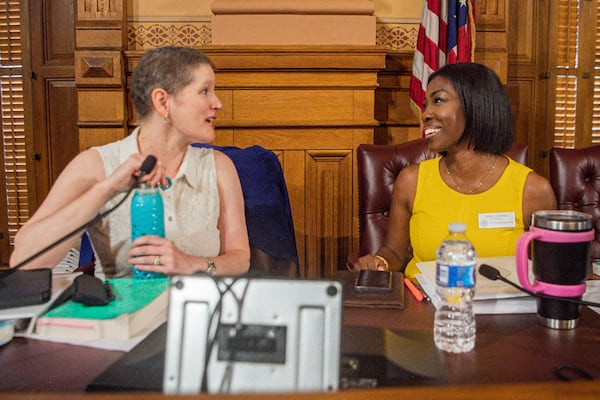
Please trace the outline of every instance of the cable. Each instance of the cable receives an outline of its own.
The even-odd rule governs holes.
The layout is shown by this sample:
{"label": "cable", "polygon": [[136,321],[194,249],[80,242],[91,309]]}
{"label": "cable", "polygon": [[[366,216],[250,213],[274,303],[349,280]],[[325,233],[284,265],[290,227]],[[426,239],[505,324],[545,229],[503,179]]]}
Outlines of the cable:
{"label": "cable", "polygon": [[5,277],[13,273],[18,270],[23,266],[70,238],[93,225],[115,210],[117,208],[123,203],[137,186],[143,176],[150,172],[156,164],[157,160],[155,156],[150,155],[145,158],[140,167],[140,174],[135,179],[124,196],[117,204],[106,211],[97,215],[90,220],[44,248],[21,262],[12,268],[0,273],[0,287],[2,283],[1,280]]}
{"label": "cable", "polygon": [[[221,325],[222,309],[224,296],[228,293],[233,297],[237,305],[238,315],[236,325],[236,329],[241,328],[241,319],[243,303],[251,280],[248,276],[244,277],[248,280],[243,290],[241,298],[238,298],[236,294],[233,290],[233,286],[243,277],[233,277],[231,283],[227,283],[223,278],[212,278],[219,293],[219,299],[209,318],[209,325],[207,331],[207,338],[201,388],[201,392],[207,392],[208,388],[207,379],[208,381],[208,369],[213,349],[218,336]],[[228,370],[222,380],[221,387],[227,376]],[[215,316],[218,316],[215,326]],[[225,285],[223,289],[219,284]]]}
{"label": "cable", "polygon": [[136,186],[132,185],[121,200],[117,204],[106,211],[96,216],[87,222],[80,226],[34,254],[10,269],[6,270],[0,274],[0,280],[20,269],[22,267],[48,251],[84,230],[90,227],[105,217],[121,205],[131,193]]}
{"label": "cable", "polygon": [[547,295],[543,293],[535,292],[530,291],[518,285],[504,277],[501,274],[497,269],[487,264],[482,264],[479,268],[479,273],[485,277],[491,280],[500,280],[521,291],[531,296],[544,299],[555,300],[582,305],[593,307],[600,307],[600,303],[592,302],[573,298],[569,298]]}

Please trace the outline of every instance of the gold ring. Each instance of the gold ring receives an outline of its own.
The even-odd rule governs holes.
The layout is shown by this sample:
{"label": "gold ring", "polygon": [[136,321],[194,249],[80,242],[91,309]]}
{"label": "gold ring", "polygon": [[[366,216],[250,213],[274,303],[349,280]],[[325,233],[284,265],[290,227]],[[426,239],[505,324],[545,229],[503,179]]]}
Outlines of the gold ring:
{"label": "gold ring", "polygon": [[160,256],[156,255],[153,261],[154,266],[155,265],[161,265],[160,258]]}

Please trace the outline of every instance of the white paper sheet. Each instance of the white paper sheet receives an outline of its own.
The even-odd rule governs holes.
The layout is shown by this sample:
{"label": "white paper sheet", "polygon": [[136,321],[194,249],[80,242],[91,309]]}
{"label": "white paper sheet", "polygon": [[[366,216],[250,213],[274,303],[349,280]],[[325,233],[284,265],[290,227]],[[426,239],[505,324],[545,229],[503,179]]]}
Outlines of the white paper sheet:
{"label": "white paper sheet", "polygon": [[[474,301],[473,306],[475,314],[532,313],[536,313],[536,303],[535,299],[500,280],[493,281],[486,278],[477,272]],[[430,298],[436,309],[441,301],[435,290],[435,282],[436,264],[434,261],[417,263],[418,268],[421,270],[421,274],[416,275],[416,278]],[[509,256],[505,257],[498,257],[480,258],[478,261],[478,267],[482,264],[487,264],[499,270],[504,277],[518,284],[519,283],[516,271],[515,260],[514,256]]]}

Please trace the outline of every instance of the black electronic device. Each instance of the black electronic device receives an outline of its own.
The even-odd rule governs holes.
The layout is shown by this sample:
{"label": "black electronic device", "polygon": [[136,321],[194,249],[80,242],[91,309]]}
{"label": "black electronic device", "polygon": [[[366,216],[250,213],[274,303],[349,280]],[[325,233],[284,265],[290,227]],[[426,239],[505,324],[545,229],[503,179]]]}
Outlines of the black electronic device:
{"label": "black electronic device", "polygon": [[381,293],[390,292],[392,288],[392,279],[393,279],[391,271],[387,270],[383,271],[379,270],[360,270],[356,277],[354,288],[355,291],[361,293]]}
{"label": "black electronic device", "polygon": [[52,288],[51,279],[52,274],[50,269],[39,269],[35,270],[21,270],[6,276],[0,282],[0,309],[28,306],[44,303],[50,300]]}

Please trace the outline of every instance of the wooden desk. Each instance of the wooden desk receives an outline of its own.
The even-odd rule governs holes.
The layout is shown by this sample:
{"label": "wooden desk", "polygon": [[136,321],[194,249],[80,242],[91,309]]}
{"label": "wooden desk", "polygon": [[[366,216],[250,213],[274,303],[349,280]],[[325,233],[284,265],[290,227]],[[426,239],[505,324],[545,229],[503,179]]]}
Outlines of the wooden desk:
{"label": "wooden desk", "polygon": [[[600,315],[583,306],[580,324],[576,329],[562,331],[545,328],[538,324],[534,314],[477,316],[477,336],[475,350],[460,356],[438,352],[448,386],[382,388],[366,390],[356,389],[318,395],[298,394],[285,396],[290,399],[324,398],[331,399],[355,399],[368,397],[385,399],[400,398],[439,398],[456,399],[476,396],[483,398],[539,399],[548,398],[600,398],[600,386],[597,381],[579,381],[572,383],[561,383],[553,372],[557,365],[575,365],[591,373],[595,379],[600,379]],[[124,353],[17,338],[11,343],[0,350],[0,392],[38,392],[33,398],[45,399],[56,398],[78,398],[91,380],[119,358]],[[369,326],[390,328],[402,336],[427,335],[431,333],[433,324],[433,307],[426,303],[416,303],[408,294],[406,308],[402,311],[394,310],[347,308],[344,312],[344,324],[350,326]],[[138,393],[110,394],[111,398],[138,398]],[[159,393],[142,393],[139,398],[165,398]],[[272,397],[264,395],[241,395],[235,397],[243,399]],[[106,398],[106,393],[87,394],[89,398]],[[39,392],[61,392],[54,395]],[[23,398],[21,394],[15,394],[13,398]],[[213,397],[204,395],[197,398]]]}

